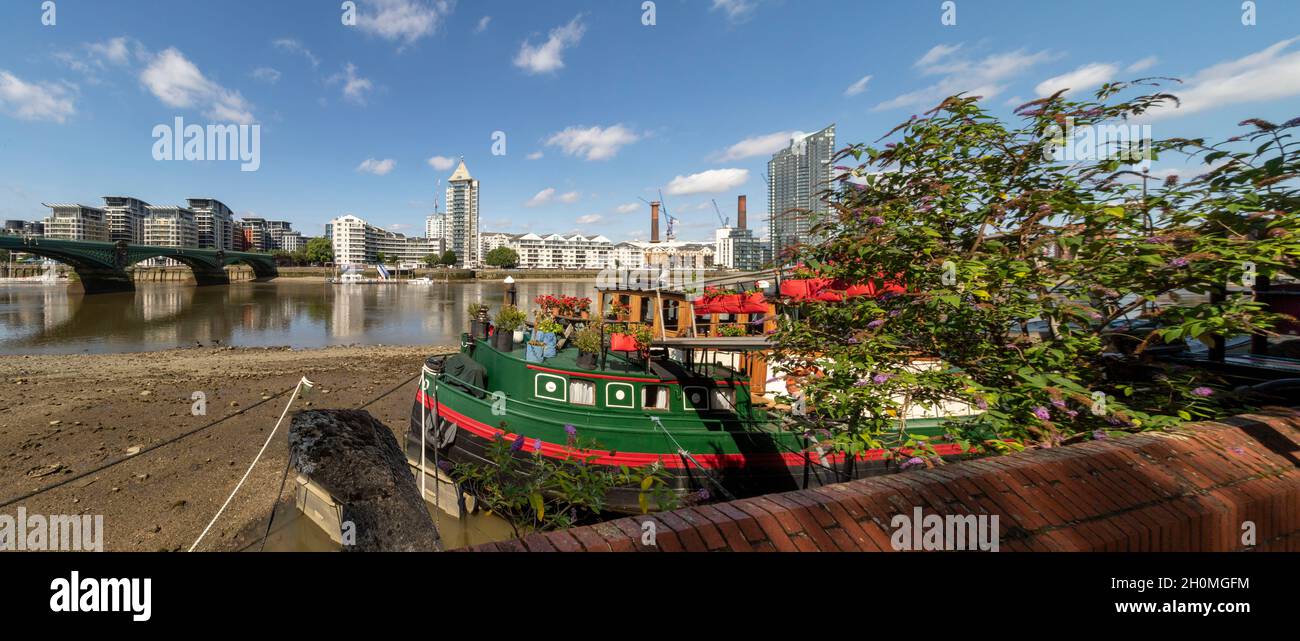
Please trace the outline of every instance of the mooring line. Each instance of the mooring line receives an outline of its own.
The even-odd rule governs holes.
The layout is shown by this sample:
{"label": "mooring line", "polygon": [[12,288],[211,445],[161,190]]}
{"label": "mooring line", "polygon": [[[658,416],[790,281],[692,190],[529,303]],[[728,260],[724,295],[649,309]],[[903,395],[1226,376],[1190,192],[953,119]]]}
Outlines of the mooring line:
{"label": "mooring line", "polygon": [[100,466],[22,495],[8,499],[0,503],[0,509],[58,488],[88,476],[93,475],[122,463],[138,459],[153,451],[209,429],[232,418],[242,415],[291,391],[287,389],[259,401],[239,411],[225,416],[188,432],[183,433],[161,442],[144,448],[135,454],[114,460]]}
{"label": "mooring line", "polygon": [[207,526],[187,551],[193,552],[220,517],[249,476],[270,444],[288,412],[292,406],[303,386],[310,388],[315,385],[304,376],[300,380],[293,393],[268,437],[239,482]]}

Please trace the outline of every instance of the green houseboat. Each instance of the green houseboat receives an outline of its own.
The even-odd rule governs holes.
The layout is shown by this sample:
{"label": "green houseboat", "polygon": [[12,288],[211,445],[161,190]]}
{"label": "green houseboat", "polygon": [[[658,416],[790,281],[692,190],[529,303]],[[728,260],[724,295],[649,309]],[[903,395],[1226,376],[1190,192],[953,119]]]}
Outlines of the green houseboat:
{"label": "green houseboat", "polygon": [[[492,439],[525,440],[520,456],[572,457],[573,435],[598,443],[597,449],[582,450],[582,458],[594,455],[596,465],[639,467],[660,463],[669,473],[673,492],[715,497],[747,496],[839,482],[892,469],[886,450],[871,451],[853,458],[821,449],[812,436],[785,427],[778,413],[757,403],[745,367],[727,367],[704,357],[720,351],[752,357],[738,359],[744,364],[763,357],[769,347],[764,336],[728,337],[670,337],[661,330],[648,351],[612,352],[607,336],[598,359],[580,359],[576,347],[562,346],[542,362],[529,361],[526,344],[501,351],[495,341],[482,336],[486,323],[475,330],[481,336],[463,335],[460,354],[427,360],[412,411],[407,440],[408,458],[425,461],[489,465],[484,451]],[[612,512],[640,513],[637,490],[617,490],[605,501]],[[942,417],[907,420],[909,433],[939,436]],[[944,456],[961,453],[956,444],[938,444],[935,449]]]}

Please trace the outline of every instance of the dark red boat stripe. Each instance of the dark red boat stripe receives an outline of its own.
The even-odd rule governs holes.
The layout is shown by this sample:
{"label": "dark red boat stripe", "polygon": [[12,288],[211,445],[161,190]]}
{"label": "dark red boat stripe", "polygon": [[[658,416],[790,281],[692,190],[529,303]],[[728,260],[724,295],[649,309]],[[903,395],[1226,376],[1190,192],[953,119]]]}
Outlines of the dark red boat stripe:
{"label": "dark red boat stripe", "polygon": [[[784,467],[803,466],[805,456],[801,453],[782,453],[740,454],[693,454],[694,459],[703,467],[712,469],[742,467]],[[612,454],[608,451],[588,450],[587,455],[596,457],[594,462],[602,465],[638,467],[652,464],[657,460],[668,469],[680,469],[693,466],[679,455],[667,453],[639,453],[619,452]],[[484,439],[491,440],[501,435],[508,440],[513,440],[517,435],[475,420],[439,403],[438,412],[459,426]],[[570,458],[581,456],[583,452],[567,446],[541,441],[541,454],[551,458]],[[879,449],[865,451],[859,456],[859,460],[876,461],[885,459],[886,450]],[[940,455],[950,455],[962,453],[961,447],[955,444],[940,444],[933,447]],[[433,409],[432,399],[419,389],[416,398],[424,407]],[[827,454],[826,461],[833,463],[842,463],[845,459],[845,454]],[[538,439],[525,437],[524,451],[532,452]],[[811,454],[814,464],[819,460],[815,452]]]}

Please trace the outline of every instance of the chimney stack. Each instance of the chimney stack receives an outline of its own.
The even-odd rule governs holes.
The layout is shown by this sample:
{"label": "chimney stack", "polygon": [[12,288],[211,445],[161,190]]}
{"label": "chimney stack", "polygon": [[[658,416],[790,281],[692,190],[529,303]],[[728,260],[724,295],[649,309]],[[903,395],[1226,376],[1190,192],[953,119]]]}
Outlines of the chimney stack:
{"label": "chimney stack", "polygon": [[747,221],[747,195],[738,195],[737,226],[738,229],[746,229]]}
{"label": "chimney stack", "polygon": [[659,217],[660,202],[656,201],[650,203],[651,207],[651,243],[656,243],[660,242],[659,237]]}

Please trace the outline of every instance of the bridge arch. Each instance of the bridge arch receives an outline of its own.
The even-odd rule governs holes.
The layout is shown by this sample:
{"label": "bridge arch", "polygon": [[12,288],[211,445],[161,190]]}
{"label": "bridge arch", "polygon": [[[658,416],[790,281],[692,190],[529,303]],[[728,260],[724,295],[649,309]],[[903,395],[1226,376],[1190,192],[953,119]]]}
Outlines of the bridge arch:
{"label": "bridge arch", "polygon": [[223,250],[134,245],[123,242],[75,241],[34,237],[0,236],[0,249],[37,255],[70,265],[78,279],[69,288],[91,294],[134,290],[133,278],[125,268],[155,257],[175,259],[191,269],[196,285],[203,286],[230,283],[224,266],[238,263],[249,264],[258,279],[272,278],[278,274],[274,260],[270,255],[245,252],[227,252]]}

